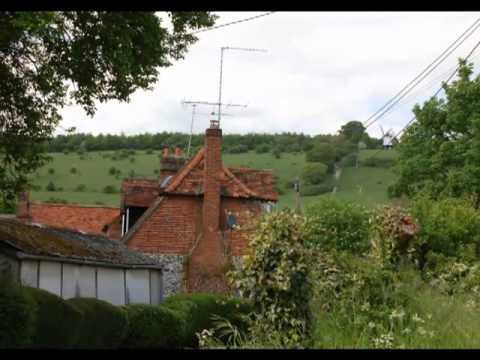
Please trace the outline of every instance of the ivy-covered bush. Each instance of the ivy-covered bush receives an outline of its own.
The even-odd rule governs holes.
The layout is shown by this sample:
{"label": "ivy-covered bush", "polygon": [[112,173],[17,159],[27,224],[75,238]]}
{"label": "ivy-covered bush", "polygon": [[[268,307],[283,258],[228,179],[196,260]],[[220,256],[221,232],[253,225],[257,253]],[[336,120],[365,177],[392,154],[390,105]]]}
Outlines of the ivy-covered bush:
{"label": "ivy-covered bush", "polygon": [[371,214],[368,209],[363,206],[350,202],[342,201],[331,198],[326,198],[320,200],[313,205],[307,208],[306,213],[311,222],[312,228],[311,244],[317,246],[355,252],[363,252],[369,249],[369,218]]}
{"label": "ivy-covered bush", "polygon": [[9,273],[0,273],[0,348],[21,348],[30,347],[35,328],[35,318],[36,306],[34,301],[25,293],[24,289],[15,282]]}
{"label": "ivy-covered bush", "polygon": [[268,214],[260,220],[256,229],[249,238],[252,253],[244,257],[242,264],[239,268],[230,272],[233,284],[239,291],[241,296],[252,301],[254,309],[254,323],[256,332],[263,334],[266,338],[274,334],[281,334],[281,341],[284,345],[297,344],[307,337],[311,329],[312,319],[309,306],[312,292],[312,285],[310,279],[310,269],[313,261],[310,250],[306,245],[309,241],[310,232],[307,219],[287,209],[282,211]]}
{"label": "ivy-covered bush", "polygon": [[87,349],[116,348],[120,346],[126,335],[128,328],[128,323],[126,311],[105,301],[100,300],[93,298],[73,298],[66,301],[81,311],[83,315],[81,321],[74,325],[79,328],[79,335],[74,347]]}
{"label": "ivy-covered bush", "polygon": [[123,307],[127,314],[128,324],[128,330],[125,338],[121,346],[127,348],[174,348],[179,347],[183,338],[182,334],[183,328],[182,320],[178,313],[162,305],[131,304]]}
{"label": "ivy-covered bush", "polygon": [[429,250],[449,256],[455,256],[464,247],[469,244],[475,244],[477,255],[480,254],[480,213],[469,200],[448,198],[437,200],[431,200],[425,197],[419,197],[412,205],[410,211],[420,225],[420,230],[418,236],[420,242],[424,244]]}
{"label": "ivy-covered bush", "polygon": [[32,346],[35,348],[70,348],[76,343],[79,333],[79,324],[82,319],[82,315],[81,311],[58,296],[45,290],[27,287],[23,288],[36,304],[37,311],[36,313],[35,332]]}
{"label": "ivy-covered bush", "polygon": [[393,206],[385,206],[378,209],[372,218],[371,235],[371,255],[382,263],[382,264],[396,266],[409,259],[416,263],[422,268],[424,254],[423,249],[415,240],[418,230],[418,226],[407,211],[402,208]]}

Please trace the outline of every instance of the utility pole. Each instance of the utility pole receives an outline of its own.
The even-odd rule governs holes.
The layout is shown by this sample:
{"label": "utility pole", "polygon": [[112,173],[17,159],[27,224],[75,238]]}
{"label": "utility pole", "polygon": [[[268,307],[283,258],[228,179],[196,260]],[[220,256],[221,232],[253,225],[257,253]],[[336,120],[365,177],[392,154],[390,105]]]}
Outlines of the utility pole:
{"label": "utility pole", "polygon": [[[191,142],[193,134],[193,128],[194,120],[196,113],[196,107],[199,105],[213,106],[217,106],[219,104],[205,101],[182,101],[183,106],[184,105],[188,105],[192,106],[192,115],[190,127],[190,132],[186,154],[188,159],[191,147]],[[231,104],[223,104],[227,107],[242,107],[246,109],[247,105],[241,104],[233,104],[229,103]],[[212,116],[216,113],[212,112],[211,114]],[[221,114],[224,115],[230,115],[228,114]]]}
{"label": "utility pole", "polygon": [[298,176],[294,182],[294,188],[296,201],[295,212],[299,214],[302,214],[302,207],[300,193],[300,181]]}
{"label": "utility pole", "polygon": [[222,95],[223,75],[223,55],[225,50],[229,50],[248,51],[263,52],[267,52],[267,50],[263,49],[248,48],[232,47],[221,47],[220,66],[219,88],[218,107],[218,121],[220,125],[220,123],[222,112],[221,114],[222,99]]}

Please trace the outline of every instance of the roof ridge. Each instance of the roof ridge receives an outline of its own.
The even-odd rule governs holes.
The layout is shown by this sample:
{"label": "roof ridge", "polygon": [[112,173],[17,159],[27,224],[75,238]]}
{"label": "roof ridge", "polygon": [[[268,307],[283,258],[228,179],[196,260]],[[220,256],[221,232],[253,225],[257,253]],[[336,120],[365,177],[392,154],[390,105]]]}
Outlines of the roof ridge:
{"label": "roof ridge", "polygon": [[197,166],[204,157],[205,152],[205,148],[203,147],[202,149],[198,151],[196,155],[184,166],[184,168],[179,171],[172,180],[170,184],[165,190],[165,192],[171,192],[175,190],[180,184],[183,179],[192,171],[195,166]]}
{"label": "roof ridge", "polygon": [[120,208],[118,207],[100,206],[96,206],[92,204],[77,204],[69,203],[71,204],[53,203],[42,202],[36,201],[32,201],[31,203],[32,205],[36,205],[52,207],[75,207],[88,208],[105,209],[120,210]]}
{"label": "roof ridge", "polygon": [[248,194],[255,197],[258,197],[258,194],[249,188],[241,181],[226,167],[222,164],[222,168],[225,173],[234,181]]}

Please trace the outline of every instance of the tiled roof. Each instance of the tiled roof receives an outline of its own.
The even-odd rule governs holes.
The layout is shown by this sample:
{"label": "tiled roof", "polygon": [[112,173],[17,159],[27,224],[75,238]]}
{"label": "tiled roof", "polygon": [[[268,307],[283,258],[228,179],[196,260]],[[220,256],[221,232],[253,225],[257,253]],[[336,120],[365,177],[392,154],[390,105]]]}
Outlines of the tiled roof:
{"label": "tiled roof", "polygon": [[30,222],[48,225],[61,228],[66,228],[91,234],[103,234],[104,227],[113,222],[120,214],[119,208],[103,207],[58,204],[30,203]]}
{"label": "tiled roof", "polygon": [[122,184],[122,195],[121,204],[122,209],[126,205],[130,206],[147,207],[158,197],[160,191],[159,186],[158,180],[142,179],[125,179]]}
{"label": "tiled roof", "polygon": [[[223,167],[222,172],[219,176],[221,183],[223,196],[258,199],[269,201],[278,201],[278,195],[275,189],[275,177],[272,171],[268,170],[259,170],[244,168],[231,168]],[[204,164],[205,150],[201,149],[170,181],[168,187],[163,191],[167,194],[173,194],[196,195],[203,194]]]}
{"label": "tiled roof", "polygon": [[135,265],[144,266],[153,266],[157,264],[152,260],[138,252],[130,250],[124,245],[117,241],[113,241],[104,236],[92,235],[83,234],[75,231],[47,226],[27,224],[14,219],[0,218],[0,242],[16,249],[22,253],[33,256],[44,256],[80,262],[91,261],[112,264],[119,266],[131,266]]}

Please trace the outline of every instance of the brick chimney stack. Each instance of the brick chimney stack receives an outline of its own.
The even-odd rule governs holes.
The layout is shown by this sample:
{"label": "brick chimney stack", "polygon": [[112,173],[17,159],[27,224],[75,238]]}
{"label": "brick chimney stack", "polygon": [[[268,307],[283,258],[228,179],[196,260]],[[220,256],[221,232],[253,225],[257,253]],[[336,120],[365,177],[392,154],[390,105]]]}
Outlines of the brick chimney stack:
{"label": "brick chimney stack", "polygon": [[180,146],[176,146],[175,151],[175,157],[177,158],[181,158],[183,156],[183,152],[181,147]]}
{"label": "brick chimney stack", "polygon": [[203,201],[202,214],[203,225],[202,235],[196,248],[195,247],[190,260],[188,274],[188,292],[225,292],[227,288],[226,282],[221,271],[227,260],[224,254],[223,243],[223,237],[220,227],[221,197],[221,191],[220,178],[222,171],[222,160],[221,156],[222,138],[222,130],[219,128],[218,121],[211,121],[210,127],[206,130],[205,139],[205,153]]}
{"label": "brick chimney stack", "polygon": [[18,196],[16,210],[16,214],[17,218],[26,220],[30,218],[30,203],[29,192],[27,191],[23,191],[18,194]]}

